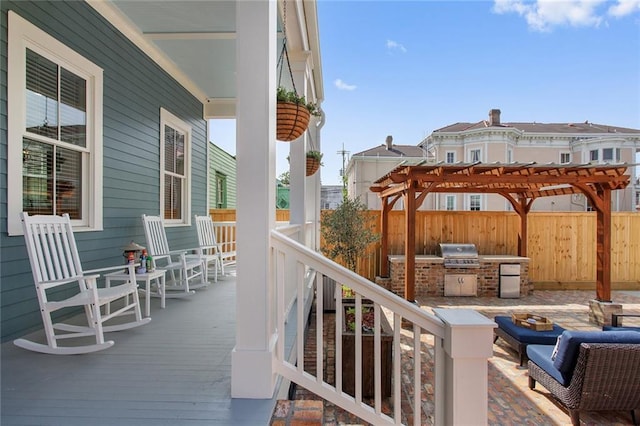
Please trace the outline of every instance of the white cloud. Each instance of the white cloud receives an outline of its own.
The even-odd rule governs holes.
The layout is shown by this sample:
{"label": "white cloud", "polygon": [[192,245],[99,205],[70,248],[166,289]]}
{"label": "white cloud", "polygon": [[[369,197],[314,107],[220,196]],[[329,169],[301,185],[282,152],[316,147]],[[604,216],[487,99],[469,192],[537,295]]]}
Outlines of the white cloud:
{"label": "white cloud", "polygon": [[358,87],[355,85],[350,85],[346,83],[342,80],[340,79],[336,79],[334,82],[335,85],[338,89],[343,90],[352,91],[356,89]]}
{"label": "white cloud", "polygon": [[[577,27],[585,26],[597,27],[603,23],[606,10],[599,10],[600,6],[612,3],[605,0],[537,0],[533,2],[526,2],[522,0],[494,0],[494,12],[499,14],[516,13],[525,18],[530,28],[539,31],[551,31],[554,27],[566,25]],[[610,7],[608,13],[613,16],[622,16],[640,10],[640,0],[618,0],[616,5]]]}
{"label": "white cloud", "polygon": [[403,45],[392,40],[388,40],[387,39],[386,44],[387,49],[392,51],[394,50],[398,50],[402,52],[402,53],[406,53],[408,51],[407,50]]}
{"label": "white cloud", "polygon": [[618,0],[617,4],[610,7],[608,11],[608,14],[615,17],[623,17],[627,15],[631,14],[635,12],[640,12],[640,0]]}

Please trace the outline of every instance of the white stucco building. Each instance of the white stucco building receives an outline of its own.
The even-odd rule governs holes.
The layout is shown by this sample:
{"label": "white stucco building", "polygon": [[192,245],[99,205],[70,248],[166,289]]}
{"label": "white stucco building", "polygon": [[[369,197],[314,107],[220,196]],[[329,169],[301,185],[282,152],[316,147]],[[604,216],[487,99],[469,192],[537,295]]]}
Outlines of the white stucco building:
{"label": "white stucco building", "polygon": [[[503,163],[572,164],[610,164],[625,163],[629,165],[627,173],[637,177],[636,153],[640,151],[640,130],[588,122],[566,123],[502,122],[500,109],[490,109],[488,119],[475,122],[460,122],[437,129],[419,143],[418,147],[391,145],[392,149],[384,145],[356,154],[351,159],[347,168],[349,193],[360,197],[373,209],[380,209],[380,202],[376,195],[369,191],[370,184],[404,161],[408,164],[416,164],[420,162],[465,163]],[[502,196],[487,194],[443,194],[429,194],[420,208],[424,210],[485,210],[502,211],[511,209],[510,205]],[[584,211],[590,209],[585,197],[579,194],[540,198],[533,203],[532,210],[547,211]],[[614,193],[612,201],[612,211],[634,211],[640,206],[640,183],[635,177],[627,188]],[[399,202],[395,208],[402,208]]]}
{"label": "white stucco building", "polygon": [[[393,136],[387,136],[384,143],[372,148],[352,155],[345,169],[348,194],[357,197],[371,209],[379,210],[381,206],[378,196],[370,191],[369,187],[379,178],[401,164],[410,165],[415,165],[430,161],[435,161],[434,157],[420,146],[412,145],[399,145],[393,144]],[[394,208],[402,209],[402,200]]]}

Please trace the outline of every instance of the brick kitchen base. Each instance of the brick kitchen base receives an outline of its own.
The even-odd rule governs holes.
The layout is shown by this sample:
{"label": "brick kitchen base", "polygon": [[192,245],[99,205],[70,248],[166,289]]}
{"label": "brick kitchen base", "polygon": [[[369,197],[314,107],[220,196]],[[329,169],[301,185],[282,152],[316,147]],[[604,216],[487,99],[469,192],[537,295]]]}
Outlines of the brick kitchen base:
{"label": "brick kitchen base", "polygon": [[[520,264],[520,296],[529,295],[533,293],[533,285],[529,279],[529,258],[516,256],[498,255],[487,255],[478,257],[480,268],[444,268],[443,263],[443,258],[437,256],[423,255],[417,255],[415,263],[415,296],[444,296],[444,289],[445,275],[454,274],[468,275],[469,274],[476,275],[477,281],[475,295],[482,297],[499,297],[499,276],[500,264],[506,263],[511,264]],[[402,255],[392,255],[388,257],[390,265],[390,277],[376,277],[376,283],[404,298],[405,259]]]}

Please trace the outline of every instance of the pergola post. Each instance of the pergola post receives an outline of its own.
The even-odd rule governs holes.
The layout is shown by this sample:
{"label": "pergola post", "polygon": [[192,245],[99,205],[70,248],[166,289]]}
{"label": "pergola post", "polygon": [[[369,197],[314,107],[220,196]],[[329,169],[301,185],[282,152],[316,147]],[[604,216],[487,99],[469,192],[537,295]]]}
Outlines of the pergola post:
{"label": "pergola post", "polygon": [[518,256],[527,257],[528,229],[528,212],[529,210],[526,198],[521,198],[519,201],[520,208],[518,209],[518,213],[520,217],[520,230],[518,238]]}
{"label": "pergola post", "polygon": [[415,217],[416,211],[415,186],[411,180],[409,186],[405,192],[404,196],[405,200],[405,283],[405,299],[412,302],[415,301]]}
{"label": "pergola post", "polygon": [[611,302],[611,271],[610,267],[611,261],[611,190],[607,188],[601,188],[596,194],[600,201],[597,207],[597,229],[596,254],[597,258],[596,263],[597,267],[596,284],[596,297],[599,302]]}
{"label": "pergola post", "polygon": [[390,208],[389,207],[389,198],[385,196],[382,200],[381,217],[381,238],[380,277],[389,277],[388,252],[388,229],[389,219],[388,217]]}

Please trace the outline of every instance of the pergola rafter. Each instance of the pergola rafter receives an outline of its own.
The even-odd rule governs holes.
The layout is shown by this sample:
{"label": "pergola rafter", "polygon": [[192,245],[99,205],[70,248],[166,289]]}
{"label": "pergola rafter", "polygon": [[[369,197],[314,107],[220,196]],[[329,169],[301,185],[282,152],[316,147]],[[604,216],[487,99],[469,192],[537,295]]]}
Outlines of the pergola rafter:
{"label": "pergola rafter", "polygon": [[441,163],[411,166],[401,165],[376,181],[369,189],[382,199],[382,232],[381,275],[388,276],[387,258],[388,254],[388,215],[395,203],[402,197],[405,201],[405,267],[405,296],[407,300],[414,300],[415,231],[415,213],[429,193],[492,193],[501,195],[509,201],[520,218],[520,228],[518,238],[518,256],[527,256],[527,216],[535,199],[542,197],[580,193],[586,196],[597,213],[597,257],[596,298],[600,301],[610,301],[611,291],[610,275],[611,227],[611,191],[623,189],[630,183],[630,176],[626,174],[627,164],[606,165],[582,164],[555,164],[539,165],[535,163],[477,163]]}

